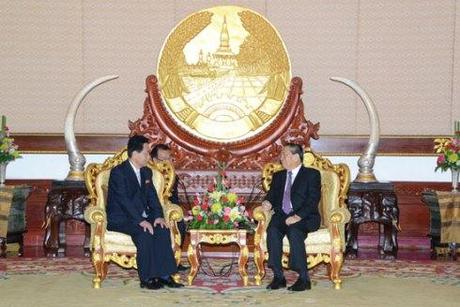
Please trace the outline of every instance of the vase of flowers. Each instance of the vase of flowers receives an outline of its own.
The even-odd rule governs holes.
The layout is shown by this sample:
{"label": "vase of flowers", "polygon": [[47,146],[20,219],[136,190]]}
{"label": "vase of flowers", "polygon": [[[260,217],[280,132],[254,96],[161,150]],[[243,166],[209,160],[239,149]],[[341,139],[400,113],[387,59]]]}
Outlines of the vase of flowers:
{"label": "vase of flowers", "polygon": [[452,192],[458,192],[458,187],[460,168],[460,121],[456,121],[454,127],[454,136],[450,138],[435,139],[435,144],[434,149],[436,154],[438,154],[437,161],[436,171],[440,169],[442,172],[449,170],[451,171],[452,179]]}
{"label": "vase of flowers", "polygon": [[249,228],[250,223],[246,209],[244,205],[244,198],[237,195],[230,191],[230,187],[226,177],[225,164],[219,162],[218,167],[218,173],[214,178],[212,184],[208,186],[208,189],[204,195],[196,195],[193,200],[193,206],[189,212],[189,229],[220,229],[218,230]]}
{"label": "vase of flowers", "polygon": [[18,150],[18,146],[14,144],[14,139],[10,135],[9,129],[6,125],[6,118],[3,114],[2,118],[0,134],[0,186],[4,186],[6,178],[6,169],[9,162],[21,157],[20,153]]}

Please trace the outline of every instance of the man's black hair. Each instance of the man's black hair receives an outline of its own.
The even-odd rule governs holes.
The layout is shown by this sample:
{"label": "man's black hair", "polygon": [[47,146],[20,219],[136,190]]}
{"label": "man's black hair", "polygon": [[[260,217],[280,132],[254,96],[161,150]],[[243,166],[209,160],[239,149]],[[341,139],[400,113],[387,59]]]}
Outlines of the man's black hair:
{"label": "man's black hair", "polygon": [[128,153],[128,157],[130,158],[132,157],[132,153],[135,151],[139,153],[143,150],[143,147],[145,143],[149,143],[149,139],[144,136],[140,135],[134,135],[129,139],[127,147]]}
{"label": "man's black hair", "polygon": [[158,154],[159,150],[171,151],[169,150],[171,150],[169,146],[165,144],[163,144],[159,143],[161,144],[156,144],[151,151],[150,156],[151,154],[151,158],[157,159],[158,158]]}

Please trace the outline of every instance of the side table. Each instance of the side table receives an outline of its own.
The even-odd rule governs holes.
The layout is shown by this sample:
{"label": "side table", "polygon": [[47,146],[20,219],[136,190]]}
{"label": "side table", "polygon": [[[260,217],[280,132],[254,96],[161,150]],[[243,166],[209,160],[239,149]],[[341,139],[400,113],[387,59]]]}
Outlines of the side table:
{"label": "side table", "polygon": [[347,231],[346,255],[350,258],[356,258],[358,255],[358,231],[360,224],[368,222],[375,222],[379,224],[379,242],[378,246],[380,253],[382,259],[395,259],[397,256],[398,245],[397,240],[397,233],[399,229],[399,209],[397,203],[397,198],[394,189],[393,184],[388,182],[364,183],[357,183],[353,182],[350,186],[348,194],[348,208],[351,214],[351,219],[347,226],[346,233]]}
{"label": "side table", "polygon": [[[49,193],[45,209],[45,221],[44,226],[45,232],[44,243],[44,247],[46,255],[56,257],[65,240],[64,232],[60,227],[63,221],[70,219],[74,219],[85,223],[85,228],[84,251],[87,257],[90,253],[90,228],[84,219],[84,211],[89,203],[87,190],[84,182],[72,181],[53,181],[51,189]],[[62,234],[62,241],[59,235]]]}
{"label": "side table", "polygon": [[24,248],[23,243],[23,237],[26,230],[26,201],[33,187],[26,185],[20,185],[12,186],[8,186],[0,187],[0,257],[6,257],[7,243],[12,243],[17,242],[19,245],[18,256],[22,256]]}
{"label": "side table", "polygon": [[221,245],[235,243],[240,247],[239,259],[238,263],[239,267],[239,272],[243,281],[244,286],[247,286],[248,282],[248,275],[246,269],[249,254],[247,244],[247,230],[240,229],[230,230],[203,230],[189,230],[190,236],[190,244],[188,248],[188,257],[191,267],[191,269],[188,278],[188,284],[191,286],[201,264],[201,255],[198,248],[201,243],[205,243],[215,245]]}

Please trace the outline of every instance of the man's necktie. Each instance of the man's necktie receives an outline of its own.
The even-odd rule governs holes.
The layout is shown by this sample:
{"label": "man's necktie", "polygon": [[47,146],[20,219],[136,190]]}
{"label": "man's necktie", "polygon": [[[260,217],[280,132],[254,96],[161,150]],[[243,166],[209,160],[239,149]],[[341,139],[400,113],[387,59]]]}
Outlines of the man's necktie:
{"label": "man's necktie", "polygon": [[290,171],[287,172],[287,176],[284,193],[283,195],[282,208],[284,212],[284,213],[288,214],[292,211],[291,202],[291,196],[292,176],[292,172]]}

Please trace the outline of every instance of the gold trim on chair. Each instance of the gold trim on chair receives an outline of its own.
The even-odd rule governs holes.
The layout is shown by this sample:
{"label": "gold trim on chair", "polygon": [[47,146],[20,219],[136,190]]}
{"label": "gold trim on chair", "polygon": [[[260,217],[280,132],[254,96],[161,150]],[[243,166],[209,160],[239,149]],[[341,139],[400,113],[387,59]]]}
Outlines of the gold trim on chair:
{"label": "gold trim on chair", "polygon": [[[345,203],[350,182],[350,171],[347,165],[342,163],[338,164],[333,164],[327,159],[320,156],[309,149],[304,154],[303,166],[318,169],[322,174],[322,195],[320,203],[320,211],[322,218],[322,227],[316,232],[310,234],[306,241],[311,237],[315,237],[315,233],[329,234],[328,243],[319,243],[308,245],[308,250],[313,250],[313,252],[307,252],[307,264],[309,269],[321,263],[327,264],[329,277],[334,285],[335,289],[341,289],[341,284],[340,273],[343,262],[343,253],[345,246],[345,225],[350,219],[350,214]],[[268,253],[266,249],[266,230],[271,219],[273,212],[264,212],[261,206],[254,209],[253,216],[258,222],[254,238],[254,259],[257,271],[255,277],[255,283],[259,286],[265,275],[264,261],[268,260]],[[265,191],[269,190],[274,173],[283,169],[282,164],[270,163],[265,165],[262,172],[263,182],[262,184]],[[283,267],[288,268],[288,255],[289,246],[283,243],[283,252],[282,263]],[[329,178],[338,178],[339,187],[331,190]],[[328,179],[323,176],[328,172],[332,172]]]}

